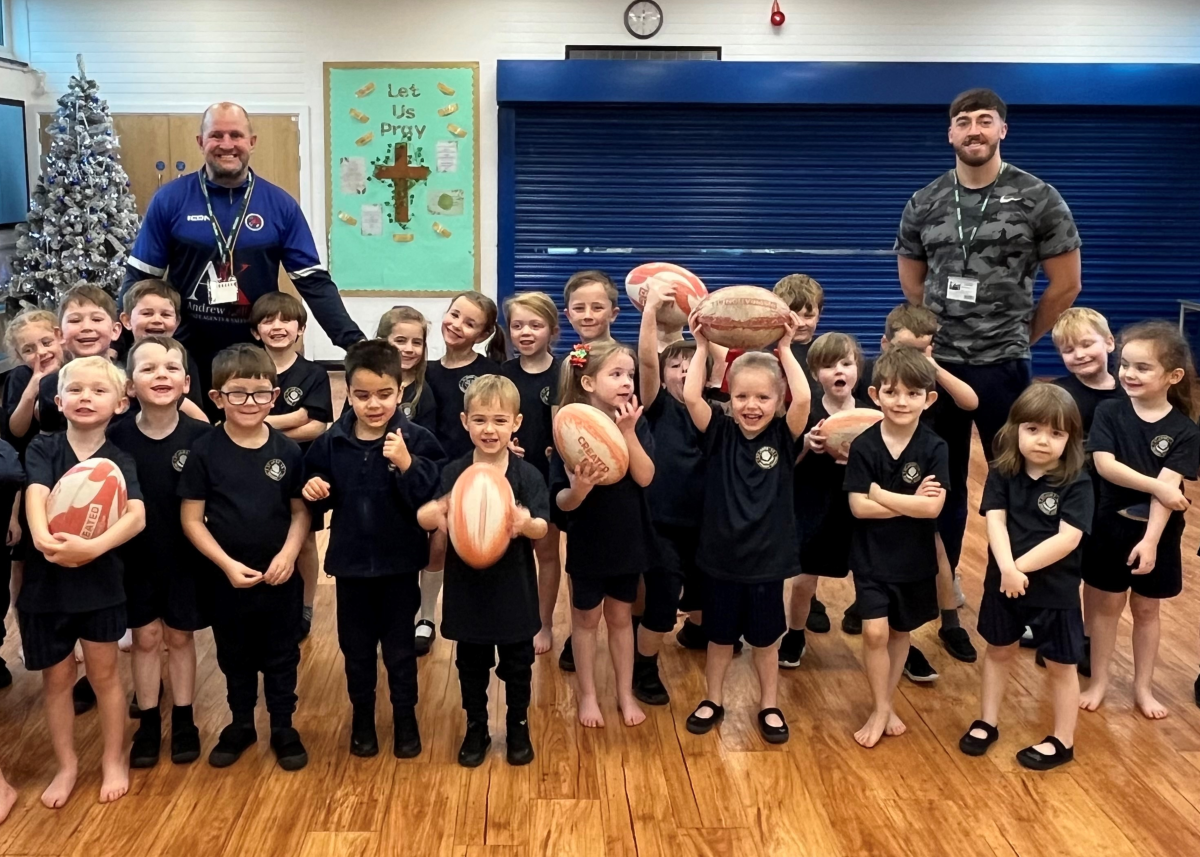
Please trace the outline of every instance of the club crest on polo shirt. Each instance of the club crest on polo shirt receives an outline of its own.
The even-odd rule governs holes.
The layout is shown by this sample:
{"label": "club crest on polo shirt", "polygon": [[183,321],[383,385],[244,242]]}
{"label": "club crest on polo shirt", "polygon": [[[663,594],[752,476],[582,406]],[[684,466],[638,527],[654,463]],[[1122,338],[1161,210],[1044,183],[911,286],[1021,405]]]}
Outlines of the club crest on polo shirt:
{"label": "club crest on polo shirt", "polygon": [[272,459],[264,466],[264,472],[266,476],[274,481],[278,482],[282,480],[286,474],[287,470],[285,463],[280,459]]}
{"label": "club crest on polo shirt", "polygon": [[264,218],[259,213],[251,213],[246,216],[244,223],[247,229],[254,232],[260,231],[265,224]]}
{"label": "club crest on polo shirt", "polygon": [[1173,444],[1173,437],[1165,435],[1159,435],[1152,440],[1150,446],[1152,453],[1157,457],[1162,458],[1166,456],[1170,450]]}
{"label": "club crest on polo shirt", "polygon": [[179,449],[173,455],[171,461],[173,469],[177,472],[181,472],[185,465],[189,455],[190,449]]}
{"label": "club crest on polo shirt", "polygon": [[290,406],[295,406],[303,399],[303,390],[298,387],[289,387],[284,391],[282,395],[285,403]]}
{"label": "club crest on polo shirt", "polygon": [[461,392],[465,393],[472,383],[477,379],[478,375],[466,375],[458,382],[458,386]]}
{"label": "club crest on polo shirt", "polygon": [[922,477],[921,469],[918,463],[914,462],[909,462],[904,465],[901,472],[902,479],[906,484],[913,485],[918,483]]}
{"label": "club crest on polo shirt", "polygon": [[768,446],[764,446],[759,448],[755,454],[755,463],[762,469],[769,470],[775,467],[779,460],[779,453],[775,448]]}
{"label": "club crest on polo shirt", "polygon": [[1060,500],[1059,495],[1053,492],[1045,492],[1038,497],[1037,504],[1040,511],[1049,516],[1057,515]]}
{"label": "club crest on polo shirt", "polygon": [[543,404],[548,405],[550,404],[550,388],[551,387],[547,386],[542,388],[540,392],[540,398]]}

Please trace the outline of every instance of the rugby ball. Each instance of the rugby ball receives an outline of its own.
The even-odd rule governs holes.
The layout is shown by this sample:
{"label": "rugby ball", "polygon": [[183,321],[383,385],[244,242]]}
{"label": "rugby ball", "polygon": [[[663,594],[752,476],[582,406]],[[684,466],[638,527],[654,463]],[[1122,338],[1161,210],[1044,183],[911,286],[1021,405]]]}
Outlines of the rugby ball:
{"label": "rugby ball", "polygon": [[825,419],[821,429],[826,438],[826,449],[830,454],[840,458],[845,458],[854,439],[868,428],[881,420],[883,415],[881,411],[869,408],[855,408],[836,413]]}
{"label": "rugby ball", "polygon": [[475,569],[485,569],[491,567],[504,555],[511,541],[511,532],[515,514],[513,493],[509,482],[496,466],[485,464],[473,464],[464,471],[455,482],[449,498],[448,527],[449,537],[459,557]]}
{"label": "rugby ball", "polygon": [[555,444],[566,466],[568,473],[573,473],[576,467],[586,460],[593,461],[601,475],[598,485],[611,485],[622,479],[627,472],[629,457],[627,445],[614,421],[598,409],[587,404],[575,403],[560,408],[553,421],[553,431]]}
{"label": "rugby ball", "polygon": [[730,286],[715,291],[702,300],[696,308],[696,320],[704,329],[704,333],[710,342],[724,347],[756,350],[778,341],[782,336],[792,316],[787,304],[769,290],[753,286]]}
{"label": "rugby ball", "polygon": [[66,533],[88,539],[101,535],[125,513],[128,499],[126,481],[120,469],[113,461],[103,458],[92,458],[73,466],[56,483],[46,501],[48,528],[51,534]]}
{"label": "rugby ball", "polygon": [[638,312],[643,312],[648,290],[660,284],[674,284],[676,288],[674,303],[666,303],[659,307],[657,320],[665,326],[683,328],[691,312],[708,293],[704,284],[695,274],[680,266],[662,262],[653,262],[636,267],[626,277],[625,285],[627,294]]}

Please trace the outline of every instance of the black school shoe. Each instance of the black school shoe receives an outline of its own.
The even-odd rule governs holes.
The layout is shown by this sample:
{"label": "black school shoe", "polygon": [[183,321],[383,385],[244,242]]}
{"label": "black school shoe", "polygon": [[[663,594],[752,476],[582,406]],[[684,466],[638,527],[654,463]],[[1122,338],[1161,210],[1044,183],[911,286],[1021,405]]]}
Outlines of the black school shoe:
{"label": "black school shoe", "polygon": [[201,746],[198,728],[193,723],[176,725],[173,721],[171,740],[171,761],[175,764],[188,764],[197,760],[200,756]]}
{"label": "black school shoe", "polygon": [[690,619],[685,621],[676,635],[676,639],[680,646],[686,649],[698,651],[706,651],[708,643],[708,638],[702,626],[694,623]]}
{"label": "black school shoe", "polygon": [[915,683],[929,683],[935,681],[940,677],[920,650],[911,645],[903,669],[903,675]]}
{"label": "black school shoe", "polygon": [[799,667],[801,659],[806,649],[805,631],[789,629],[782,639],[778,651],[778,663],[780,668],[793,669]]}
{"label": "black school shoe", "polygon": [[483,721],[468,721],[465,735],[458,756],[458,762],[462,767],[475,768],[482,764],[486,757],[491,741],[487,723]]}
{"label": "black school shoe", "polygon": [[1048,771],[1070,762],[1074,759],[1073,748],[1067,748],[1054,736],[1047,736],[1042,743],[1052,744],[1056,752],[1052,755],[1047,755],[1038,751],[1032,746],[1020,750],[1016,755],[1017,761],[1025,768],[1038,771]]}
{"label": "black school shoe", "polygon": [[75,683],[72,693],[75,716],[79,716],[92,710],[96,705],[96,696],[86,674]]}
{"label": "black school shoe", "polygon": [[355,710],[353,714],[350,744],[350,753],[355,756],[362,757],[372,757],[378,754],[379,748],[375,722],[374,711],[361,711]]}
{"label": "black school shoe", "polygon": [[152,768],[158,763],[161,749],[161,717],[157,709],[151,709],[141,713],[140,724],[134,735],[130,752],[130,768]]}
{"label": "black school shoe", "polygon": [[417,721],[414,710],[403,713],[394,713],[394,736],[393,753],[396,758],[414,758],[422,752],[422,744]]}
{"label": "black school shoe", "polygon": [[529,732],[528,719],[517,722],[510,722],[507,727],[506,744],[507,742],[506,760],[509,765],[516,766],[523,766],[532,762],[535,755]]}
{"label": "black school shoe", "polygon": [[212,767],[219,768],[229,767],[236,762],[245,751],[256,743],[257,739],[256,731],[253,725],[241,725],[231,723],[222,730],[216,745],[210,753],[209,763]]}
{"label": "black school shoe", "polygon": [[862,634],[862,619],[858,612],[856,603],[852,603],[845,611],[842,619],[841,626],[843,633],[856,636]]}
{"label": "black school shoe", "polygon": [[827,611],[826,606],[814,595],[811,600],[810,605],[810,612],[805,624],[806,630],[816,633],[828,633],[831,629],[831,623]]}
{"label": "black school shoe", "polygon": [[285,771],[296,771],[305,767],[308,762],[308,756],[297,730],[290,726],[271,729],[270,745],[276,756],[278,765]]}
{"label": "black school shoe", "polygon": [[[790,736],[790,732],[781,710],[777,708],[768,708],[758,712],[758,722],[760,734],[767,743],[774,744],[782,744],[787,742]],[[773,714],[781,720],[782,726],[772,726],[767,723],[767,717]]]}
{"label": "black school shoe", "polygon": [[[420,620],[416,625],[414,631],[415,636],[414,643],[415,652],[417,657],[422,657],[428,654],[436,637],[436,629],[433,622],[426,620]],[[428,628],[428,634],[420,633],[416,632],[424,628]]]}
{"label": "black school shoe", "polygon": [[572,639],[569,635],[565,641],[563,648],[558,660],[558,666],[560,670],[571,673],[575,672],[575,664],[573,654]]}
{"label": "black school shoe", "polygon": [[[990,747],[1000,736],[997,728],[981,720],[976,720],[970,726],[959,742],[959,750],[968,756],[977,757],[984,755]],[[984,732],[986,737],[980,738],[971,734],[972,730],[979,730]]]}
{"label": "black school shoe", "polygon": [[977,659],[977,651],[971,642],[969,634],[966,629],[959,627],[957,628],[943,628],[939,629],[938,635],[946,651],[954,658],[965,663],[975,663]]}
{"label": "black school shoe", "polygon": [[[691,734],[703,735],[709,732],[722,721],[725,715],[724,707],[706,699],[701,701],[693,712],[686,720],[686,728]],[[698,716],[697,712],[704,707],[708,707],[713,713],[710,717],[704,718]]]}
{"label": "black school shoe", "polygon": [[656,706],[667,705],[670,701],[669,694],[661,680],[658,667],[658,655],[650,656],[643,655],[635,650],[633,677],[633,693],[636,699],[646,704]]}

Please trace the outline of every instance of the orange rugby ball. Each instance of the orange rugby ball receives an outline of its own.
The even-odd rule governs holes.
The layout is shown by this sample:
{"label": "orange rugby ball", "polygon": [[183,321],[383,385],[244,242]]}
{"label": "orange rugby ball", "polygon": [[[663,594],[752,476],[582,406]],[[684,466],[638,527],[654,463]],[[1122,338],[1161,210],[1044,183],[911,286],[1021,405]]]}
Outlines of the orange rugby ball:
{"label": "orange rugby ball", "polygon": [[847,456],[852,441],[869,427],[879,422],[883,416],[881,411],[870,408],[855,408],[836,413],[825,419],[822,430],[826,437],[826,449],[830,454],[843,458]]}
{"label": "orange rugby ball", "polygon": [[714,291],[701,301],[696,309],[697,320],[703,327],[705,335],[712,343],[730,348],[756,350],[778,341],[782,336],[792,316],[787,304],[767,289],[754,286],[730,286]]}
{"label": "orange rugby ball", "polygon": [[92,458],[79,463],[68,470],[53,487],[46,501],[47,522],[50,533],[66,533],[88,539],[100,536],[125,513],[128,499],[126,481],[120,469],[113,461],[103,458]]}
{"label": "orange rugby ball", "polygon": [[575,403],[561,407],[553,420],[553,430],[555,445],[563,459],[569,474],[586,459],[592,461],[602,474],[598,484],[611,485],[623,478],[627,471],[629,459],[628,449],[624,439],[614,421],[598,409],[587,404]]}
{"label": "orange rugby ball", "polygon": [[485,569],[491,567],[504,555],[511,541],[511,532],[515,514],[513,489],[504,474],[495,466],[484,464],[472,464],[457,478],[450,495],[448,518],[449,537],[459,557],[475,569]]}
{"label": "orange rugby ball", "polygon": [[674,303],[665,303],[657,311],[657,320],[664,325],[684,327],[691,312],[708,293],[704,284],[695,274],[680,266],[663,262],[653,262],[638,266],[627,275],[625,285],[627,294],[638,311],[643,312],[647,291],[658,284],[670,283],[676,285]]}

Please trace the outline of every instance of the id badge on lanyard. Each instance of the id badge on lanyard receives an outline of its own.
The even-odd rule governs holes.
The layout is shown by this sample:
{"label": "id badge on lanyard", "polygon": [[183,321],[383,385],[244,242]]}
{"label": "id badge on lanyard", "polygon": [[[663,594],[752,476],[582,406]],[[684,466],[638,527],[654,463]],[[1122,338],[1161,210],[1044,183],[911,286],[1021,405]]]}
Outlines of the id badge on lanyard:
{"label": "id badge on lanyard", "polygon": [[210,261],[208,268],[209,278],[209,305],[220,305],[236,303],[238,299],[238,282],[234,273],[234,251],[237,239],[240,233],[254,188],[255,178],[251,171],[242,203],[232,223],[228,239],[221,228],[214,213],[205,180],[205,173],[201,169],[199,177],[208,212],[209,221],[212,227],[221,261],[219,273]]}
{"label": "id badge on lanyard", "polygon": [[[973,304],[977,301],[980,282],[977,278],[966,276],[948,276],[946,299],[966,303]],[[979,225],[975,226],[968,239],[964,232],[957,171],[955,171],[955,184],[954,193],[958,234],[963,254],[963,269],[965,274],[969,264],[971,247],[979,230]],[[980,208],[981,225],[994,189],[993,183],[993,189],[989,191]],[[1002,163],[997,179],[1003,172],[1007,164]]]}

